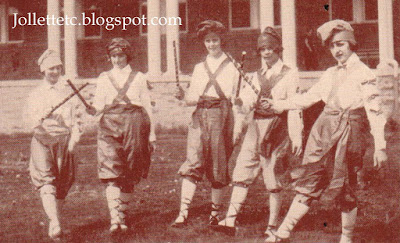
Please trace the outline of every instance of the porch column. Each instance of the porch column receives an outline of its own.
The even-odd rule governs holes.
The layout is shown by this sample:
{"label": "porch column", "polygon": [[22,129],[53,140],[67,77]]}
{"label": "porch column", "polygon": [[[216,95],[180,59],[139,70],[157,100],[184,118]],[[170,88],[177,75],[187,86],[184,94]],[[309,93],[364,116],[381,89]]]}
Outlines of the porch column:
{"label": "porch column", "polygon": [[1,36],[0,42],[3,43],[7,42],[8,38],[8,30],[7,25],[8,19],[8,15],[5,2],[3,1],[1,2],[0,3],[0,34],[1,32],[0,38]]}
{"label": "porch column", "polygon": [[[48,48],[56,51],[60,53],[61,53],[60,44],[61,35],[60,34],[60,26],[55,24],[56,25],[47,25],[47,26]],[[47,0],[47,14],[50,16],[54,16],[56,20],[59,17],[60,13],[60,8],[59,1],[57,0]]]}
{"label": "porch column", "polygon": [[[64,42],[65,68],[65,72],[66,76],[73,79],[77,77],[77,39],[76,30],[77,26],[71,25],[75,23],[73,23],[69,23],[64,25]],[[64,17],[75,17],[76,0],[64,0]]]}
{"label": "porch column", "polygon": [[160,14],[160,0],[147,0],[147,22],[150,23],[147,27],[148,31],[147,37],[148,53],[148,71],[149,77],[157,77],[161,76],[161,31],[160,25],[151,25],[151,21],[153,17],[159,18]]}
{"label": "porch column", "polygon": [[[178,65],[178,71],[179,69],[179,59],[180,61],[179,54],[179,25],[167,25],[166,29],[167,55],[167,73],[165,73],[169,76],[174,76],[175,72],[175,64],[174,53],[173,42],[175,41],[176,44]],[[168,19],[171,18],[175,18],[179,17],[179,0],[170,0],[166,1],[166,15]]]}
{"label": "porch column", "polygon": [[288,64],[293,68],[297,68],[297,56],[296,33],[296,25],[295,4],[295,0],[281,0],[281,13],[282,39],[283,49],[284,47],[283,54],[283,61]]}
{"label": "porch column", "polygon": [[387,59],[394,59],[394,51],[393,28],[393,0],[378,0],[378,19],[379,41],[379,55],[380,61]]}
{"label": "porch column", "polygon": [[83,39],[85,36],[85,30],[83,25],[81,24],[83,23],[82,14],[84,11],[83,0],[79,0],[75,2],[76,6],[76,15],[80,24],[81,25],[76,26],[77,35],[77,39]]}
{"label": "porch column", "polygon": [[250,0],[250,26],[252,29],[256,29],[260,26],[259,23],[260,18],[259,15],[260,13],[259,0]]}
{"label": "porch column", "polygon": [[268,26],[274,27],[274,1],[272,0],[260,0],[259,6],[260,4],[259,10],[260,26],[260,30],[261,32]]}

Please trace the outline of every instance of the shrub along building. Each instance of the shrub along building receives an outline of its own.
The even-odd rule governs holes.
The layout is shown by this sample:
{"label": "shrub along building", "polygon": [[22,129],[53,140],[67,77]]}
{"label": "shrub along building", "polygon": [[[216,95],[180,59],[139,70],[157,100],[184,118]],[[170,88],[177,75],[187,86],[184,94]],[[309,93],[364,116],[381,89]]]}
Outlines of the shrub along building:
{"label": "shrub along building", "polygon": [[[400,0],[279,0],[149,0],[145,1],[135,0],[34,0],[30,1],[16,0],[0,0],[0,76],[0,80],[40,78],[36,62],[38,56],[47,48],[59,50],[64,58],[66,74],[71,77],[95,78],[110,65],[104,52],[104,46],[111,38],[121,36],[128,39],[134,48],[134,58],[131,64],[140,70],[148,73],[151,80],[173,80],[175,71],[173,41],[176,41],[180,73],[190,75],[195,64],[199,62],[205,53],[205,49],[199,49],[196,36],[196,27],[199,22],[206,19],[219,20],[229,28],[224,41],[225,49],[238,58],[243,50],[248,53],[245,69],[255,71],[260,65],[260,59],[254,48],[258,34],[267,26],[274,26],[281,31],[283,38],[283,60],[303,71],[309,69],[322,70],[334,63],[327,52],[320,48],[311,30],[331,19],[344,19],[353,25],[359,45],[358,53],[363,61],[374,69],[381,59],[388,58],[400,60],[400,26],[392,24],[399,21],[400,11]],[[124,31],[121,26],[116,26],[111,30],[106,30],[106,24],[101,25],[102,21],[95,25],[83,25],[82,14],[104,18],[128,16],[132,18],[145,16],[148,20],[154,17],[166,17],[164,22],[175,17],[181,17],[181,25],[136,25],[128,25]],[[16,17],[32,18],[33,12],[36,17],[55,16],[77,16],[79,25],[31,25],[21,19],[21,24],[14,27]],[[314,57],[311,67],[307,59],[310,55]],[[309,46],[315,54],[310,54]]]}

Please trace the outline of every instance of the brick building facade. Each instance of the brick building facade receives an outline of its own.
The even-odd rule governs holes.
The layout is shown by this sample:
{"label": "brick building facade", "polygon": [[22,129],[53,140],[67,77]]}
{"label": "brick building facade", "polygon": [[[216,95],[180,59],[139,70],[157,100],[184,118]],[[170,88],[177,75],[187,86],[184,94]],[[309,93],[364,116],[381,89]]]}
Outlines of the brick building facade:
{"label": "brick building facade", "polygon": [[[67,52],[66,65],[66,72],[79,77],[95,77],[110,67],[105,52],[105,45],[111,38],[121,36],[128,39],[133,44],[134,58],[131,64],[142,71],[152,73],[156,76],[172,77],[173,70],[171,54],[171,40],[177,39],[181,74],[190,74],[195,64],[204,58],[205,50],[196,37],[196,27],[199,22],[206,19],[219,20],[229,28],[224,41],[224,49],[237,57],[244,49],[248,53],[245,68],[249,70],[256,70],[261,63],[255,49],[257,37],[261,29],[268,25],[273,25],[282,31],[285,50],[283,54],[285,61],[296,64],[303,71],[307,70],[304,56],[306,34],[310,30],[331,19],[341,18],[351,22],[355,30],[356,38],[359,42],[358,52],[363,60],[374,69],[381,58],[394,56],[399,62],[400,58],[400,26],[392,24],[398,22],[400,14],[400,0],[306,0],[302,1],[286,0],[152,0],[145,1],[135,0],[34,0],[30,1],[16,0],[0,0],[0,74],[0,79],[7,80],[40,78],[36,62],[37,58],[48,46],[59,48],[63,56]],[[104,17],[128,16],[132,17],[145,15],[162,16],[171,16],[171,7],[183,21],[181,26],[163,26],[153,27],[141,25],[130,25],[124,30],[118,25],[112,30],[106,30],[105,26],[82,25],[73,27],[59,26],[18,26],[13,29],[15,15],[28,17],[29,14],[35,13],[37,17],[58,13],[62,16],[73,13],[80,17],[82,12],[89,16],[93,14]],[[323,70],[334,62],[325,49],[316,44],[314,48],[318,50],[318,70]],[[393,38],[393,42],[380,43],[379,32],[379,25],[389,26],[382,35]],[[390,11],[389,17],[385,11]],[[73,39],[69,33],[73,33]]]}

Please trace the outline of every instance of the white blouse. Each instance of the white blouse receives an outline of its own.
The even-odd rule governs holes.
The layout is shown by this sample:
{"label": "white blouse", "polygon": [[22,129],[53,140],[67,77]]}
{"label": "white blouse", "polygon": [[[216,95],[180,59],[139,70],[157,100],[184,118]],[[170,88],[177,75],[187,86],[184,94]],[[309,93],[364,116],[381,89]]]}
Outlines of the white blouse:
{"label": "white blouse", "polygon": [[[288,102],[301,109],[307,108],[321,100],[327,103],[330,98],[332,88],[336,85],[337,91],[334,100],[336,100],[335,104],[344,110],[351,110],[363,107],[365,108],[371,128],[371,132],[374,137],[376,149],[382,149],[386,148],[386,142],[384,138],[384,128],[386,119],[380,108],[381,101],[375,75],[359,58],[354,52],[349,58],[343,67],[338,65],[327,69],[316,84],[306,93],[289,98]],[[283,104],[286,106],[291,104]]]}
{"label": "white blouse", "polygon": [[[127,92],[126,95],[130,100],[132,104],[139,106],[144,107],[148,114],[150,118],[151,126],[150,141],[156,141],[155,128],[153,120],[152,112],[150,91],[148,90],[147,83],[147,78],[143,73],[139,72],[136,75]],[[99,111],[104,109],[105,105],[111,105],[113,101],[118,94],[117,90],[113,86],[106,72],[104,72],[98,77],[97,83],[93,106]],[[130,65],[126,65],[123,69],[114,68],[110,72],[121,89],[126,82],[132,70]],[[123,100],[119,103],[125,104]]]}
{"label": "white blouse", "polygon": [[[186,96],[186,102],[197,102],[199,98],[203,93],[209,80],[209,77],[203,62],[196,64],[191,78],[190,87]],[[234,96],[236,91],[239,74],[233,63],[229,62],[222,71],[216,78],[217,82],[220,86],[222,91],[229,100]],[[223,61],[228,57],[224,52],[219,58],[215,58],[208,55],[206,61],[212,73],[216,73],[215,72]],[[214,86],[210,86],[212,87],[205,93],[205,95],[217,98],[220,98],[215,90]]]}

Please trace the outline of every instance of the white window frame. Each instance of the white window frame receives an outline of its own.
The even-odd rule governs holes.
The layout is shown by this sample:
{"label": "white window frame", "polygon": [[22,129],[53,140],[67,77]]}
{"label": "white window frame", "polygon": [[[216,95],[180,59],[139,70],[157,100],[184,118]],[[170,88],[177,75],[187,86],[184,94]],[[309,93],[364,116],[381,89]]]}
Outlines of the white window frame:
{"label": "white window frame", "polygon": [[[279,1],[278,5],[279,3],[279,8],[280,12],[279,10],[278,13],[275,13],[275,9],[273,5],[273,8],[274,18],[273,22],[274,28],[281,28],[282,24],[282,14],[281,13],[282,9],[282,5],[281,1],[283,0],[277,0]],[[275,15],[277,15],[278,14],[280,17],[280,21],[281,23],[278,25],[275,24]],[[274,0],[273,2],[275,2]]]}
{"label": "white window frame", "polygon": [[250,25],[249,27],[233,27],[232,24],[232,0],[229,0],[228,6],[229,10],[228,13],[229,11],[229,30],[236,31],[245,30],[249,30],[254,29],[251,25],[251,0],[246,0],[249,2],[250,8],[250,13],[249,17]]}
{"label": "white window frame", "polygon": [[[378,23],[378,19],[374,20],[366,20],[365,17],[366,16],[365,9],[365,1],[355,0],[353,0],[353,23]],[[380,0],[376,0],[378,1]]]}
{"label": "white window frame", "polygon": [[[103,28],[105,28],[105,25],[100,26],[100,35],[94,36],[86,36],[85,33],[85,27],[82,23],[82,38],[79,39],[89,40],[93,39],[94,40],[98,39],[102,39],[103,35]],[[103,13],[103,9],[100,7],[93,5],[88,8],[83,9],[83,13],[84,12],[88,10],[99,10],[100,14],[101,17]],[[83,24],[83,19],[81,19],[81,20]],[[100,16],[95,16],[98,17]]]}
{"label": "white window frame", "polygon": [[[355,24],[374,23],[378,23],[378,19],[374,20],[366,20],[365,17],[365,1],[361,0],[352,0],[353,14],[353,20],[348,22],[351,24]],[[330,7],[329,10],[329,20],[333,20],[332,17],[332,8]],[[329,6],[331,6],[332,6],[332,0],[329,0]],[[380,0],[376,0],[378,1]]]}
{"label": "white window frame", "polygon": [[[185,17],[186,25],[186,29],[184,30],[180,30],[179,28],[179,33],[188,33],[189,27],[189,21],[188,12],[189,14],[188,8],[188,4],[187,0],[179,0],[178,3],[178,4],[185,3],[185,11],[186,19]],[[143,12],[142,8],[145,4],[147,10],[148,5],[147,2],[148,1],[142,1],[141,3],[140,1],[139,12],[139,17],[141,18],[143,14]],[[145,34],[143,31],[143,24],[140,24],[139,27],[139,35],[142,36],[147,36],[147,31]],[[164,35],[165,35],[165,26],[161,26],[161,34]],[[161,10],[160,16],[165,15],[165,11]],[[178,13],[179,11],[179,5],[178,7]],[[146,14],[146,19],[147,17],[147,12]],[[147,27],[148,30],[148,25],[146,25]]]}
{"label": "white window frame", "polygon": [[[8,19],[9,15],[8,13],[10,8],[13,8],[7,3],[3,3],[2,6],[4,7],[4,11],[1,13],[0,14],[4,14],[4,16],[0,16],[4,18],[4,21],[0,21],[3,23],[0,23],[2,25],[4,24],[5,25],[0,27],[0,44],[15,44],[22,43],[25,41],[24,38],[24,33],[25,31],[23,26],[19,26],[23,28],[22,31],[22,38],[24,39],[18,40],[9,40],[9,33],[8,29],[9,27],[9,23]],[[2,30],[5,30],[6,33],[2,33]],[[18,12],[19,12],[19,9],[15,8]]]}
{"label": "white window frame", "polygon": [[[145,6],[146,6],[146,11],[148,7],[147,1],[142,1],[140,2],[139,11],[139,16],[141,19],[143,15],[144,15],[142,7]],[[148,25],[147,28],[147,32],[144,33],[143,30],[143,24],[142,22],[139,26],[139,35],[142,36],[147,36],[148,32]],[[146,20],[147,18],[147,12],[145,14],[146,16]]]}
{"label": "white window frame", "polygon": [[[185,30],[179,30],[179,33],[188,33],[189,25],[188,8],[188,4],[187,0],[179,0],[179,3],[177,4],[185,3],[185,16],[186,16],[185,20],[186,26]],[[179,5],[178,7],[178,14],[179,12]]]}

